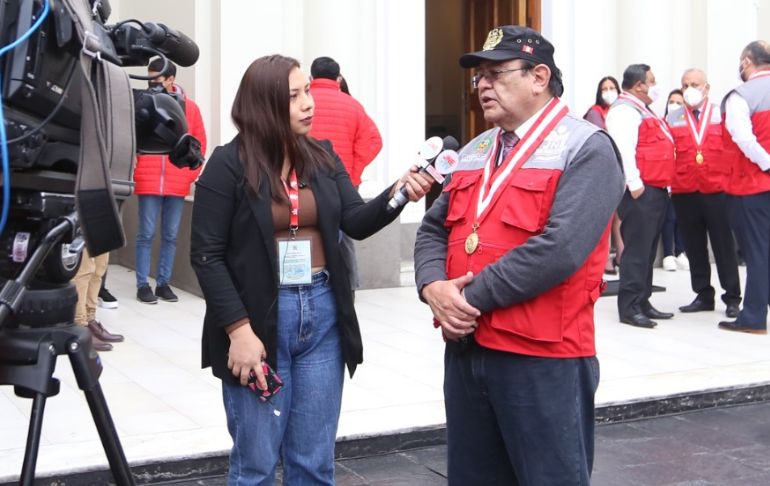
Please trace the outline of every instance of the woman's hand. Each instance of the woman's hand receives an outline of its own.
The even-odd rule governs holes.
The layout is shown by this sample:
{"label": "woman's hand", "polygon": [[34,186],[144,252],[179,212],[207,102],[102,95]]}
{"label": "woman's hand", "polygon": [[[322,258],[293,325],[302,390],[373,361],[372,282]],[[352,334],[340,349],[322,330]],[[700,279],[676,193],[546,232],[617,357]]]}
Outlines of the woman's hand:
{"label": "woman's hand", "polygon": [[401,187],[406,187],[407,194],[410,201],[417,201],[430,191],[432,186],[435,181],[427,172],[420,172],[418,166],[413,165],[396,183],[392,192],[391,197],[397,192],[401,190]]}
{"label": "woman's hand", "polygon": [[261,362],[266,358],[266,352],[263,343],[254,333],[249,324],[241,325],[229,332],[230,344],[228,355],[228,367],[234,376],[238,378],[242,386],[247,386],[250,373],[252,370],[257,378],[257,386],[263,390],[267,388],[266,382],[262,368]]}

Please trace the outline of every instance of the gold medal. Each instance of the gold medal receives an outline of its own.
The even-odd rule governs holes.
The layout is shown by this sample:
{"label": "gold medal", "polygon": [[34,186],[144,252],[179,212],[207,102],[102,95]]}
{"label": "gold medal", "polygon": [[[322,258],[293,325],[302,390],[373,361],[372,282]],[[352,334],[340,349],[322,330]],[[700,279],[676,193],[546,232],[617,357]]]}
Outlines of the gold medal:
{"label": "gold medal", "polygon": [[472,228],[472,233],[468,235],[465,241],[465,250],[468,255],[472,254],[477,248],[479,244],[479,239],[478,235],[476,231],[479,225],[475,223]]}
{"label": "gold medal", "polygon": [[703,164],[704,160],[704,157],[701,151],[698,151],[695,158],[697,164]]}

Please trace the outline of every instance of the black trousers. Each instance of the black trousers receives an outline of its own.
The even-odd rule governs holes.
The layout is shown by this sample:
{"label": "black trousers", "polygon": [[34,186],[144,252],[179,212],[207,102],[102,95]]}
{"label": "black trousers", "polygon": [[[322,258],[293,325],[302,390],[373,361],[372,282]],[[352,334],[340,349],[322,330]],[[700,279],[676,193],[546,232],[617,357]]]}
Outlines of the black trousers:
{"label": "black trousers", "polygon": [[731,223],[746,262],[746,282],[743,307],[736,321],[741,326],[759,329],[766,329],[768,308],[770,301],[770,191],[758,194],[745,196],[728,196],[728,212]]}
{"label": "black trousers", "polygon": [[618,215],[621,220],[621,234],[625,246],[621,259],[618,298],[618,311],[621,318],[640,313],[650,306],[649,299],[652,292],[652,274],[660,233],[669,199],[666,189],[645,185],[645,192],[637,199],[633,199],[629,191],[626,191],[618,207]]}
{"label": "black trousers", "polygon": [[684,194],[673,194],[672,198],[680,231],[690,265],[691,287],[701,300],[712,303],[715,299],[715,290],[711,283],[711,268],[708,255],[707,243],[710,239],[714,255],[719,281],[724,292],[721,298],[726,304],[741,303],[741,294],[736,251],[727,213],[727,195],[723,193],[707,194],[697,192]]}
{"label": "black trousers", "polygon": [[595,357],[575,358],[551,358],[527,356],[484,348],[472,342],[463,352],[457,352],[455,343],[447,342],[445,354],[445,377],[444,386],[447,432],[448,468],[448,485],[453,486],[483,485],[488,486],[589,486],[593,462],[594,446],[594,396],[599,380],[599,363]]}

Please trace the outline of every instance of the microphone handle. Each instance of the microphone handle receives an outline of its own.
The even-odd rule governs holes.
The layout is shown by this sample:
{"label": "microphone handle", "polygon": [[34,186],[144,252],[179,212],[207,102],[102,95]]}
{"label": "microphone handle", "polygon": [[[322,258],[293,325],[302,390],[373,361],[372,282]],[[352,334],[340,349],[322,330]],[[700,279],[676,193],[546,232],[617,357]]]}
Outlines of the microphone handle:
{"label": "microphone handle", "polygon": [[[409,202],[408,193],[405,184],[394,195],[390,200],[387,207],[388,213],[391,213],[404,205]],[[436,159],[435,158],[430,161],[426,161],[426,163],[420,167],[417,173],[422,173],[426,172],[427,166],[431,165],[432,161]]]}

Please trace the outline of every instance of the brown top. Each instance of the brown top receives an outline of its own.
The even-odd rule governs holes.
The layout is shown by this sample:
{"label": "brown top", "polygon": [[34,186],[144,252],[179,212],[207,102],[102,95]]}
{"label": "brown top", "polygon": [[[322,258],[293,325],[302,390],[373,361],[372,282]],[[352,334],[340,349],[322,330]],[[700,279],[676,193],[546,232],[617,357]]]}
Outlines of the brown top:
{"label": "brown top", "polygon": [[[324,268],[326,264],[321,233],[317,226],[318,216],[315,197],[310,187],[306,185],[299,188],[299,229],[297,233],[297,238],[311,238],[312,268],[314,273]],[[276,239],[289,237],[290,205],[288,201],[281,204],[272,201],[272,213],[274,229],[274,235]]]}

